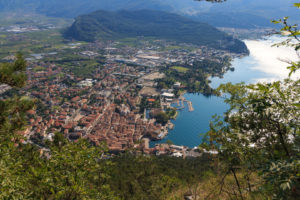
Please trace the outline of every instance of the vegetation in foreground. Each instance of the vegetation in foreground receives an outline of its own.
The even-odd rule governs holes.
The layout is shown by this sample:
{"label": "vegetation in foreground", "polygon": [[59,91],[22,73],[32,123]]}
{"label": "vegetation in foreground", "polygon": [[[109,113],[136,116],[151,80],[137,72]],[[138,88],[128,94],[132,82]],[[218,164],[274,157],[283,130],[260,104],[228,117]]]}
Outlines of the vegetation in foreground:
{"label": "vegetation in foreground", "polygon": [[[202,147],[213,149],[219,151],[218,158],[224,167],[220,170],[225,178],[230,173],[234,178],[236,183],[237,189],[234,193],[228,191],[228,197],[234,197],[238,199],[243,199],[250,193],[256,190],[268,195],[274,199],[298,199],[300,195],[300,162],[299,158],[300,154],[300,103],[300,80],[296,77],[292,78],[295,73],[299,72],[300,64],[299,60],[294,62],[290,62],[290,73],[288,78],[283,81],[278,81],[271,83],[261,83],[249,85],[241,84],[234,85],[230,83],[219,87],[219,91],[223,94],[226,93],[230,96],[224,101],[230,105],[230,109],[226,112],[224,121],[217,116],[210,126],[210,130],[207,134],[207,141],[213,141],[217,144],[211,144],[204,143]],[[288,24],[287,17],[282,20],[274,21],[274,23],[285,25],[281,30],[281,34],[287,36],[288,40],[278,45],[284,45],[292,47],[299,53],[300,45],[298,36],[300,32],[295,24],[292,26]],[[258,184],[249,180],[249,177],[257,172],[262,181]],[[224,182],[221,182],[220,192],[224,191],[223,188]],[[245,188],[241,184],[242,181],[248,182]],[[239,178],[236,173],[242,173],[243,177]],[[295,6],[300,8],[300,3],[296,3]]]}

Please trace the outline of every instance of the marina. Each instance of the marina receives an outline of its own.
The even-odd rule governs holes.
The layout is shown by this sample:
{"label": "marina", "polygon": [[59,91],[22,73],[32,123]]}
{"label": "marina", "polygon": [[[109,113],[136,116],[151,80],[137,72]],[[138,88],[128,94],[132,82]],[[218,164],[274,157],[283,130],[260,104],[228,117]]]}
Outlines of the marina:
{"label": "marina", "polygon": [[180,96],[174,103],[173,101],[173,105],[176,104],[178,105],[174,107],[178,110],[182,110],[185,109],[185,103],[187,103],[188,109],[190,112],[194,111],[193,104],[191,101],[185,99],[184,96]]}
{"label": "marina", "polygon": [[[166,141],[170,140],[177,145],[183,145],[192,148],[199,145],[202,141],[203,133],[205,133],[209,130],[209,126],[212,116],[216,114],[222,116],[230,106],[224,103],[224,97],[220,97],[212,96],[208,97],[198,94],[186,93],[174,101],[171,106],[176,108],[179,111],[176,120],[170,120],[174,125],[173,129],[169,129],[168,134],[162,140],[149,142],[151,147],[155,146],[155,144],[166,143]],[[283,63],[278,60],[278,56],[287,54],[292,55],[293,51],[292,49],[280,48],[271,48],[270,45],[283,40],[276,36],[272,36],[263,40],[251,41],[245,41],[250,51],[250,56],[239,58],[235,58],[232,63],[232,65],[235,69],[234,71],[230,71],[225,74],[223,78],[211,78],[211,86],[216,89],[220,84],[229,82],[236,83],[242,82],[249,83],[255,83],[259,81],[276,80],[280,80],[280,77],[285,77],[288,71]],[[256,50],[258,48],[267,49],[268,53],[264,56],[270,56],[269,54],[273,55],[271,62],[276,64],[276,66],[283,65],[280,69],[282,71],[269,72],[268,69],[272,69],[273,66],[262,62],[264,55],[257,55]],[[283,50],[286,54],[281,54]]]}

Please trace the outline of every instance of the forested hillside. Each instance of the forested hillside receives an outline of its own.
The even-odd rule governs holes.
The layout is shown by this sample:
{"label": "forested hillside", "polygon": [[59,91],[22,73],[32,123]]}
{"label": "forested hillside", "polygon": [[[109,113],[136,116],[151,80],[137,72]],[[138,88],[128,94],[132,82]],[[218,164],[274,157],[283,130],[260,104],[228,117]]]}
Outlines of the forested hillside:
{"label": "forested hillside", "polygon": [[235,39],[228,35],[207,24],[193,21],[187,18],[181,16],[160,11],[140,10],[142,11],[121,11],[117,12],[99,11],[78,17],[71,27],[65,33],[66,37],[72,38],[85,41],[93,41],[97,39],[116,39],[141,36],[150,37],[155,37],[159,39],[164,39],[177,41],[183,43],[191,43],[199,45],[205,45],[219,49],[226,49],[233,52],[240,53],[247,53],[248,51],[246,46],[242,41]]}

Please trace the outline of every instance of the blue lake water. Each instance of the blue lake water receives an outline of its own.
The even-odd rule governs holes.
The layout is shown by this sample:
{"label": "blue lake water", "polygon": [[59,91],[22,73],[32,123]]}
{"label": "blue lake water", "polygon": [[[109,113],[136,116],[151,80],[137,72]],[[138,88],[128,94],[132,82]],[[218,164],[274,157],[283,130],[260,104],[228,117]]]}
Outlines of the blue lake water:
{"label": "blue lake water", "polygon": [[209,123],[212,116],[216,114],[221,115],[229,107],[223,101],[223,99],[218,97],[213,96],[209,97],[206,97],[200,94],[184,94],[185,98],[193,102],[194,112],[188,112],[188,107],[185,102],[185,109],[180,110],[176,120],[172,120],[175,126],[173,130],[169,130],[169,134],[161,141],[151,142],[151,146],[158,143],[164,143],[168,140],[171,140],[174,144],[178,145],[182,145],[191,147],[198,146],[201,141],[201,133],[206,133],[209,129]]}
{"label": "blue lake water", "polygon": [[[174,144],[178,145],[182,145],[190,147],[194,147],[200,144],[202,139],[201,134],[207,132],[209,129],[209,124],[214,114],[222,115],[230,107],[224,103],[224,99],[220,97],[210,96],[212,97],[206,97],[200,94],[192,94],[188,93],[190,94],[185,94],[185,98],[193,102],[194,111],[189,113],[188,108],[186,104],[184,109],[179,111],[177,119],[172,121],[175,126],[173,130],[169,130],[169,134],[161,141],[150,142],[150,146],[160,143],[164,143],[168,140],[171,140]],[[250,56],[242,58],[237,58],[233,60],[232,65],[235,69],[232,73],[231,71],[227,72],[222,79],[218,78],[211,78],[211,86],[214,88],[218,87],[220,84],[229,82],[236,83],[242,82],[249,83],[254,83],[258,81],[256,80],[263,79],[267,80],[274,78],[274,74],[270,73],[267,73],[265,69],[272,66],[261,65],[260,61],[255,55],[257,46],[255,46],[251,43],[251,48],[247,45],[250,51]],[[257,45],[264,45],[267,47],[265,44],[271,41],[267,40],[263,40]],[[258,68],[259,64],[262,68]],[[276,54],[274,59],[276,60]],[[273,40],[275,38],[270,38]]]}

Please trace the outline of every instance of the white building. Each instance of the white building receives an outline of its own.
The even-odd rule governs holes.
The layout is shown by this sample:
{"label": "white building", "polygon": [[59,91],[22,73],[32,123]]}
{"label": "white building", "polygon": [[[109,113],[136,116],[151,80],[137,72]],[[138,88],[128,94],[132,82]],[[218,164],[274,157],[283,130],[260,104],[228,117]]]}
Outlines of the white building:
{"label": "white building", "polygon": [[173,88],[180,88],[181,84],[180,82],[176,82],[173,86],[175,87]]}
{"label": "white building", "polygon": [[170,93],[164,92],[161,96],[165,98],[166,98],[170,99],[175,97],[176,96],[172,93]]}

